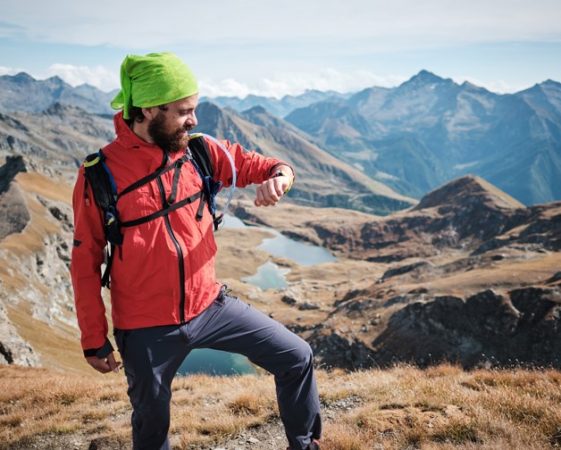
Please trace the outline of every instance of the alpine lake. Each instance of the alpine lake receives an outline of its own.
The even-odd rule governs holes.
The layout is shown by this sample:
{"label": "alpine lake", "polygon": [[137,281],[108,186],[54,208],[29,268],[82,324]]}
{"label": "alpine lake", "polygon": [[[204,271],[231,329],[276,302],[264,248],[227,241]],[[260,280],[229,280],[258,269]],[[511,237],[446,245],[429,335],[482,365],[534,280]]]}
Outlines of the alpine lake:
{"label": "alpine lake", "polygon": [[[256,370],[250,361],[243,355],[210,349],[195,349],[185,358],[178,371],[178,375],[185,375],[199,373],[222,376],[227,375],[254,374]],[[270,255],[289,259],[300,265],[307,266],[334,261],[335,257],[324,248],[293,240],[270,228],[256,227],[274,234],[273,238],[264,239],[259,248],[269,253]],[[280,267],[271,261],[268,261],[260,267],[254,275],[241,280],[258,287],[263,290],[272,289],[284,289],[288,287],[286,276],[290,270]],[[226,216],[224,227],[229,228],[243,228],[248,227],[241,220],[233,216]]]}

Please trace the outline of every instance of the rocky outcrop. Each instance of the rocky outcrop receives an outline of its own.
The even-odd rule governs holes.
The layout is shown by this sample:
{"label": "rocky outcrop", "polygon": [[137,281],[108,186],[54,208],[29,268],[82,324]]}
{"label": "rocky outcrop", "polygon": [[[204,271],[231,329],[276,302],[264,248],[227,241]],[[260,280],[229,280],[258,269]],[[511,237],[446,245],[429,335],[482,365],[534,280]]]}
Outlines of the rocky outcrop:
{"label": "rocky outcrop", "polygon": [[22,156],[17,155],[15,156],[8,156],[4,165],[0,167],[0,195],[7,191],[10,184],[18,173],[27,171],[25,163]]}
{"label": "rocky outcrop", "polygon": [[[319,365],[349,369],[380,367],[388,367],[397,363],[405,363],[425,367],[444,362],[457,363],[466,368],[484,367],[507,367],[518,366],[561,367],[561,286],[547,287],[531,287],[515,289],[503,295],[488,289],[466,298],[450,295],[430,296],[424,291],[415,291],[390,298],[368,298],[366,290],[350,293],[347,298],[335,303],[336,307],[326,320],[321,324],[298,331],[306,336],[312,347]],[[361,324],[360,329],[352,324]]]}
{"label": "rocky outcrop", "polygon": [[0,240],[11,234],[21,232],[30,220],[30,215],[21,191],[17,185],[13,180],[18,173],[27,171],[25,164],[21,156],[8,156],[6,162],[0,169]]}
{"label": "rocky outcrop", "polygon": [[511,291],[508,296],[499,295],[491,290],[481,292],[466,299],[450,296],[437,297],[427,302],[415,302],[394,313],[385,330],[372,343],[374,359],[378,365],[385,366],[398,362],[406,362],[424,366],[445,361],[457,362],[467,368],[482,365],[503,366],[518,365],[529,365],[561,367],[561,290],[557,288],[524,288]]}
{"label": "rocky outcrop", "polygon": [[349,338],[335,331],[328,334],[317,334],[311,341],[311,346],[314,352],[315,357],[319,362],[319,366],[327,368],[339,367],[349,370],[359,369],[377,366],[375,353],[361,341],[355,338]]}

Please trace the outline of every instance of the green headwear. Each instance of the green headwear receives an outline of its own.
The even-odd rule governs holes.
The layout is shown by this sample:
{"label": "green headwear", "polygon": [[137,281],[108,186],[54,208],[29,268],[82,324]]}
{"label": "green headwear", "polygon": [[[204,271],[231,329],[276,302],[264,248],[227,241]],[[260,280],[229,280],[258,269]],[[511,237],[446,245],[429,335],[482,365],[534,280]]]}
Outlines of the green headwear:
{"label": "green headwear", "polygon": [[121,79],[121,90],[111,103],[113,109],[123,109],[123,118],[128,119],[131,106],[146,108],[166,104],[198,93],[198,85],[195,77],[187,65],[174,54],[169,52],[162,53],[151,53],[144,56],[134,55],[127,55],[121,65],[120,75]]}

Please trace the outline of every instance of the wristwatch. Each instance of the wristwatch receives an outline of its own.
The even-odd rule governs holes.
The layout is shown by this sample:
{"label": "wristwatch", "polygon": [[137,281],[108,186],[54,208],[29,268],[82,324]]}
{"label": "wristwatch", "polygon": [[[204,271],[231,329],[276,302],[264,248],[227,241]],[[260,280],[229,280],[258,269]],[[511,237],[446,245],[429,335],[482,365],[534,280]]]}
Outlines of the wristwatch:
{"label": "wristwatch", "polygon": [[279,169],[279,170],[276,171],[271,178],[284,176],[289,177],[290,181],[291,180],[289,185],[285,190],[284,192],[285,194],[289,192],[292,186],[294,179],[294,177],[290,178],[288,174]]}

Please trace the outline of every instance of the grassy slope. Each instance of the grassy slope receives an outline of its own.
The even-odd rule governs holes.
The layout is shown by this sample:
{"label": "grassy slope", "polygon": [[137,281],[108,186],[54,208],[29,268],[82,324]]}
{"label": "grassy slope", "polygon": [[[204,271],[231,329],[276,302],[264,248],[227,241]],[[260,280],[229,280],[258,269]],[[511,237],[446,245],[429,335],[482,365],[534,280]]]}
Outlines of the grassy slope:
{"label": "grassy slope", "polygon": [[[426,449],[455,449],[492,448],[536,449],[557,448],[561,443],[561,372],[552,370],[477,371],[465,372],[455,367],[444,365],[423,371],[408,367],[350,373],[319,371],[318,378],[325,423],[322,449],[344,450],[421,448]],[[81,377],[51,370],[2,367],[0,373],[0,448],[21,449],[40,444],[40,448],[87,448],[92,439],[104,449],[129,448],[129,408],[123,374],[103,376]],[[250,448],[284,448],[284,438],[276,440],[277,445],[266,442],[263,430],[278,421],[272,377],[264,375],[222,378],[197,375],[176,379],[173,386],[172,420],[171,433],[173,446],[178,449],[231,448],[230,444],[240,433],[260,440]]]}

